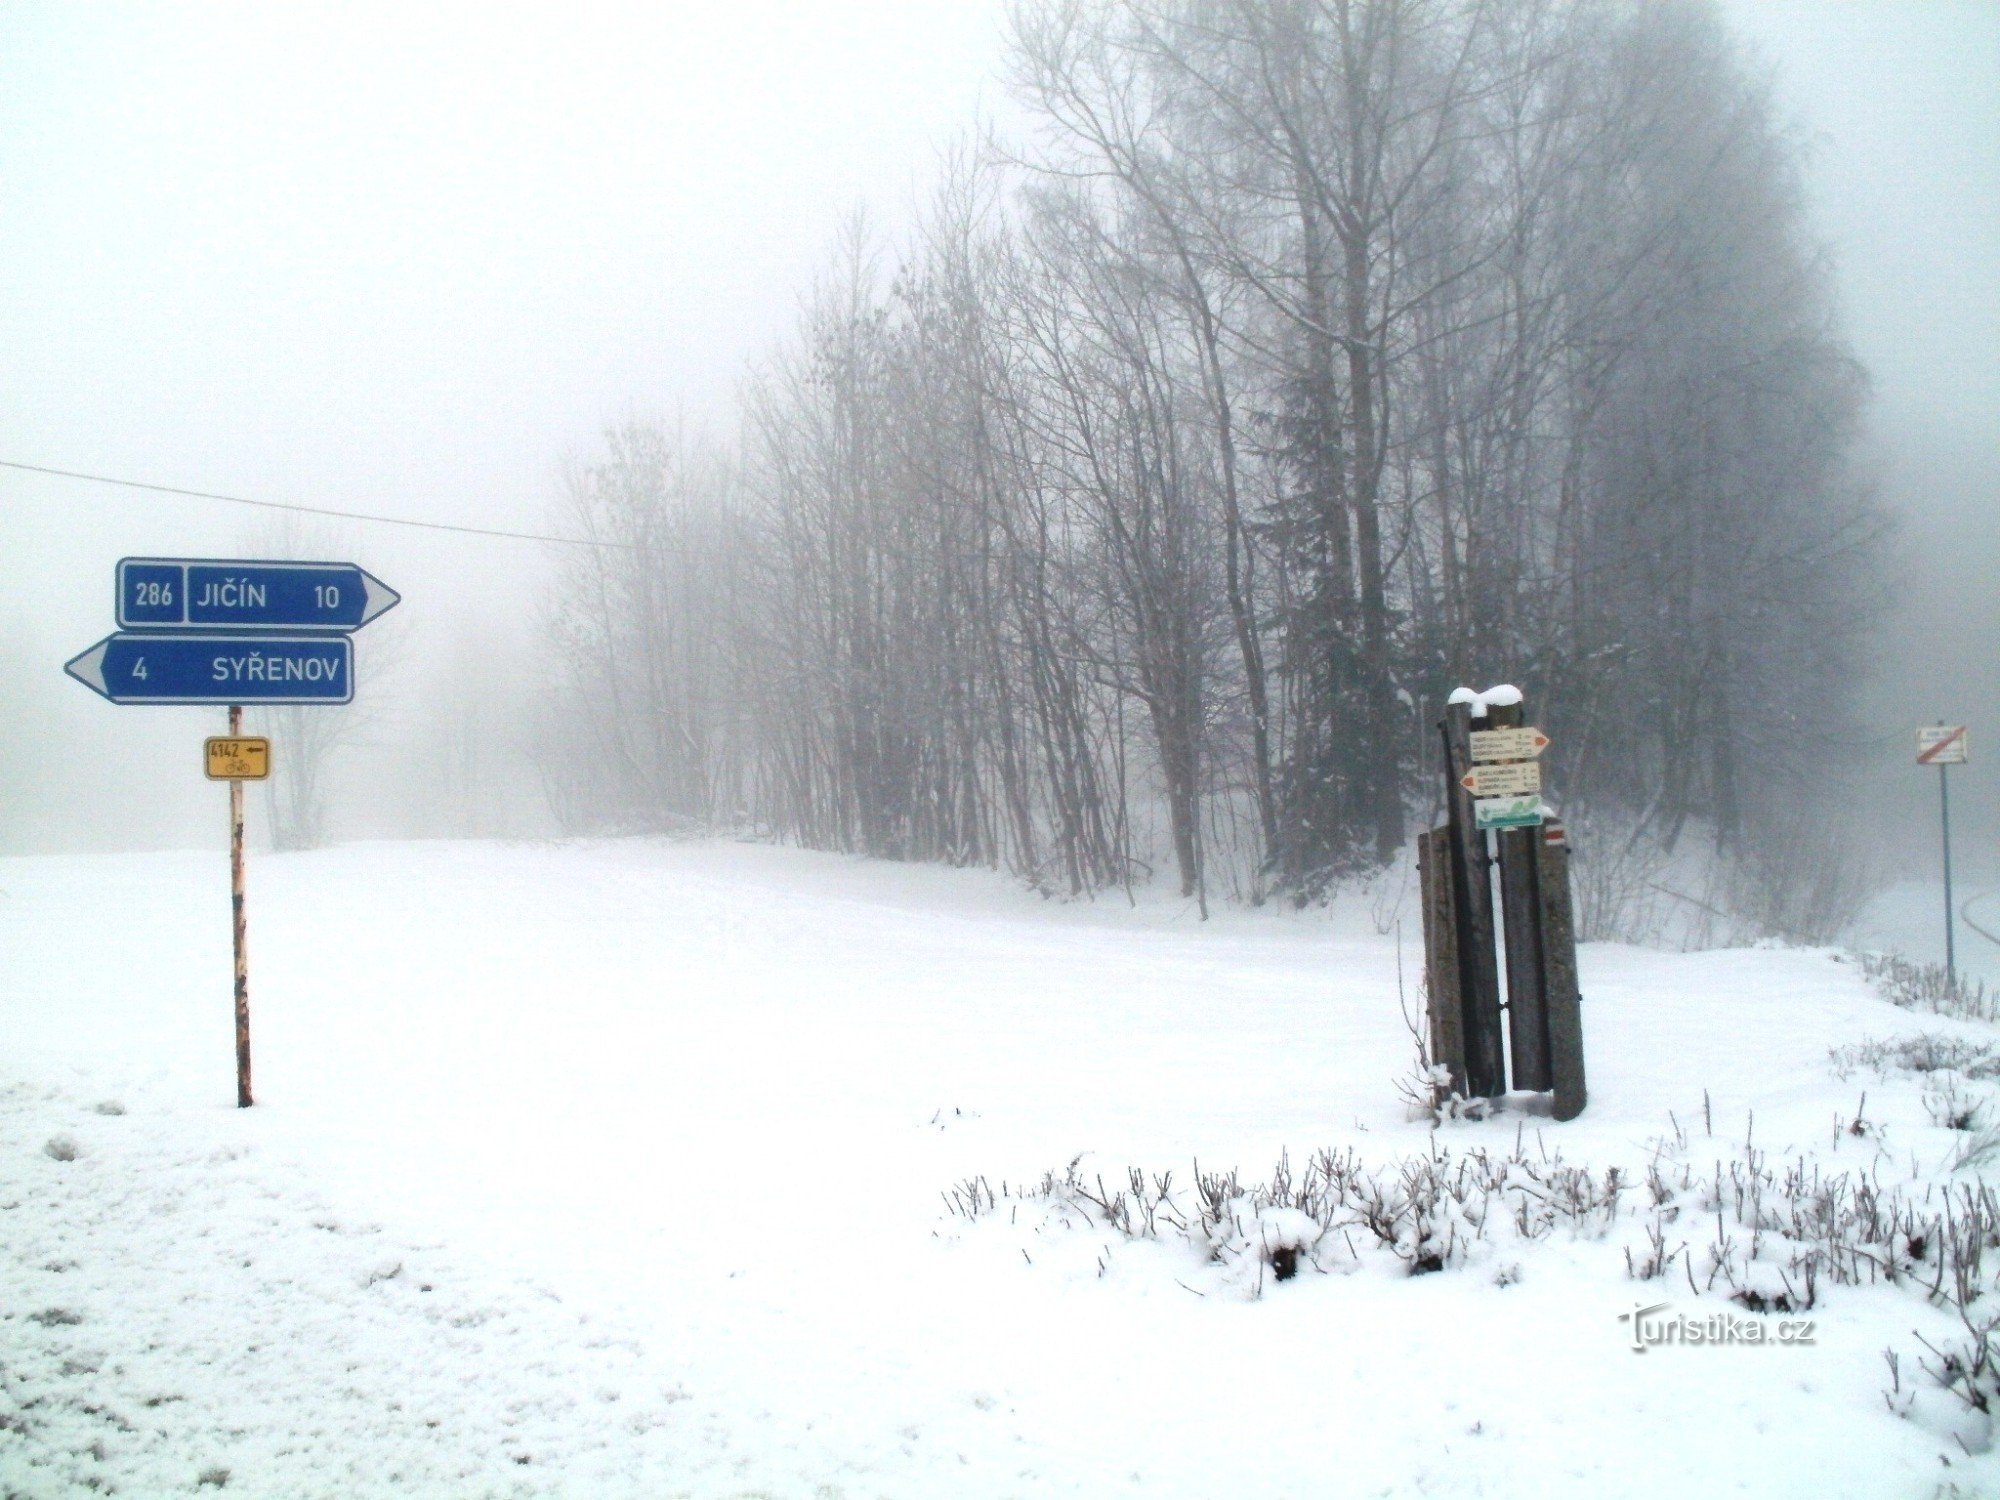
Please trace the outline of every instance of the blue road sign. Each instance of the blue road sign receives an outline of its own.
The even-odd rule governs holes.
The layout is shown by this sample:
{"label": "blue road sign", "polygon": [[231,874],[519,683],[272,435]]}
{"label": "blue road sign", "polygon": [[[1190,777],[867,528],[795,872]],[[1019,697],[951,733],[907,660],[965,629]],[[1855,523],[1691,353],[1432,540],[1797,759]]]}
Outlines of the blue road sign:
{"label": "blue road sign", "polygon": [[401,595],[354,564],[196,559],[126,558],[116,568],[116,622],[121,630],[245,629],[351,631],[364,626],[397,603]]}
{"label": "blue road sign", "polygon": [[108,637],[65,664],[65,672],[116,704],[345,704],[353,697],[353,645],[347,636],[311,635],[119,634]]}

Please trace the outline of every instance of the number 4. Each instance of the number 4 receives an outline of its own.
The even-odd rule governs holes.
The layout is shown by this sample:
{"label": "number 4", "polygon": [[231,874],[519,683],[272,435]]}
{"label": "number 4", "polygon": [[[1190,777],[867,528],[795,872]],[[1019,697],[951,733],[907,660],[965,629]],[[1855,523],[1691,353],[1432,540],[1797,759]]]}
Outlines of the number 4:
{"label": "number 4", "polygon": [[136,680],[145,681],[149,676],[143,656],[135,659],[132,675]]}

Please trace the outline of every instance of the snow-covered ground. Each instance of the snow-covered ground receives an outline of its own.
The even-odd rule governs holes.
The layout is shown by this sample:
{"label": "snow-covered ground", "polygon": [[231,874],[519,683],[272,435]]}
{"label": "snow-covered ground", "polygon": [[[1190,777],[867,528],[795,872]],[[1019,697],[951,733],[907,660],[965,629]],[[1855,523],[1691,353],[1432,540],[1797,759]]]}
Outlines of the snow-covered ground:
{"label": "snow-covered ground", "polygon": [[[1877,894],[1862,912],[1853,937],[1858,944],[1898,951],[1925,962],[1943,963],[1946,953],[1943,893],[1939,881],[1905,881],[1893,883]],[[1961,874],[1954,893],[1955,955],[1960,972],[1969,979],[2000,991],[2000,943],[1987,934],[2000,934],[2000,881]]]}
{"label": "snow-covered ground", "polygon": [[[1171,1235],[1136,1239],[1019,1188],[1078,1159],[1079,1180],[1237,1167],[1247,1184],[1329,1147],[1378,1167],[1432,1152],[1550,1155],[1639,1182],[1666,1138],[1690,1171],[1760,1152],[1943,1191],[1963,1135],[1933,1122],[1921,1075],[1831,1065],[1829,1048],[1922,1032],[2000,1042],[1994,1030],[1892,1008],[1828,951],[1746,950],[1680,955],[1597,945],[1581,955],[1592,1106],[1560,1127],[1520,1099],[1494,1119],[1429,1129],[1396,1096],[1410,1065],[1391,901],[1353,897],[1326,914],[1225,911],[1205,925],[1178,902],[1047,904],[989,873],[900,868],[743,844],[381,844],[251,860],[250,927],[258,1108],[234,1110],[225,859],[214,854],[0,859],[0,1494],[768,1496],[1701,1495],[1920,1497],[2000,1489],[2000,1469],[1934,1391],[1905,1418],[1890,1411],[1885,1347],[1902,1350],[1903,1376],[1959,1323],[1907,1286],[1821,1286],[1810,1345],[1633,1347],[1625,1312],[1660,1301],[1691,1317],[1742,1310],[1685,1282],[1629,1280],[1638,1216],[1523,1241],[1502,1234],[1438,1275],[1408,1276],[1392,1254],[1331,1252],[1290,1281],[1248,1280]],[[968,1222],[946,1202],[971,1177],[1001,1189],[999,1207]],[[1401,983],[1414,1004],[1421,955],[1405,901]]]}

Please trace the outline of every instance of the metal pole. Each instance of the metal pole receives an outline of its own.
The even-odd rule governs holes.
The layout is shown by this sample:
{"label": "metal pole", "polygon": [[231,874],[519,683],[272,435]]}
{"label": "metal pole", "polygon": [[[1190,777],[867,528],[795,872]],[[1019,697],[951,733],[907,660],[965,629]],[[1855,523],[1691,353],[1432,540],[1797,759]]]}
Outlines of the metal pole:
{"label": "metal pole", "polygon": [[[234,997],[238,1106],[245,1109],[253,1105],[247,982],[247,959],[244,864],[244,821],[243,780],[230,778],[230,840],[234,965]],[[229,733],[232,739],[241,737],[242,706],[229,706]]]}
{"label": "metal pole", "polygon": [[1938,767],[1940,775],[1941,821],[1943,853],[1944,897],[1946,924],[1946,957],[1948,978],[1955,986],[1955,948],[1951,853],[1949,828],[1948,765],[1941,762]]}

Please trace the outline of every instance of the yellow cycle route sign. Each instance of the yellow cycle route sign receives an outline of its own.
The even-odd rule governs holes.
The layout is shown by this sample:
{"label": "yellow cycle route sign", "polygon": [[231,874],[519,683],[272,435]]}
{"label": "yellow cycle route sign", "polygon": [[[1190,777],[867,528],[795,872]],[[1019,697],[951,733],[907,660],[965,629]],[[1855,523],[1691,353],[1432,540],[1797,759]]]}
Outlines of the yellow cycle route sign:
{"label": "yellow cycle route sign", "polygon": [[270,739],[262,737],[242,738],[214,737],[205,740],[205,767],[208,780],[236,780],[265,779],[269,776],[270,753]]}

